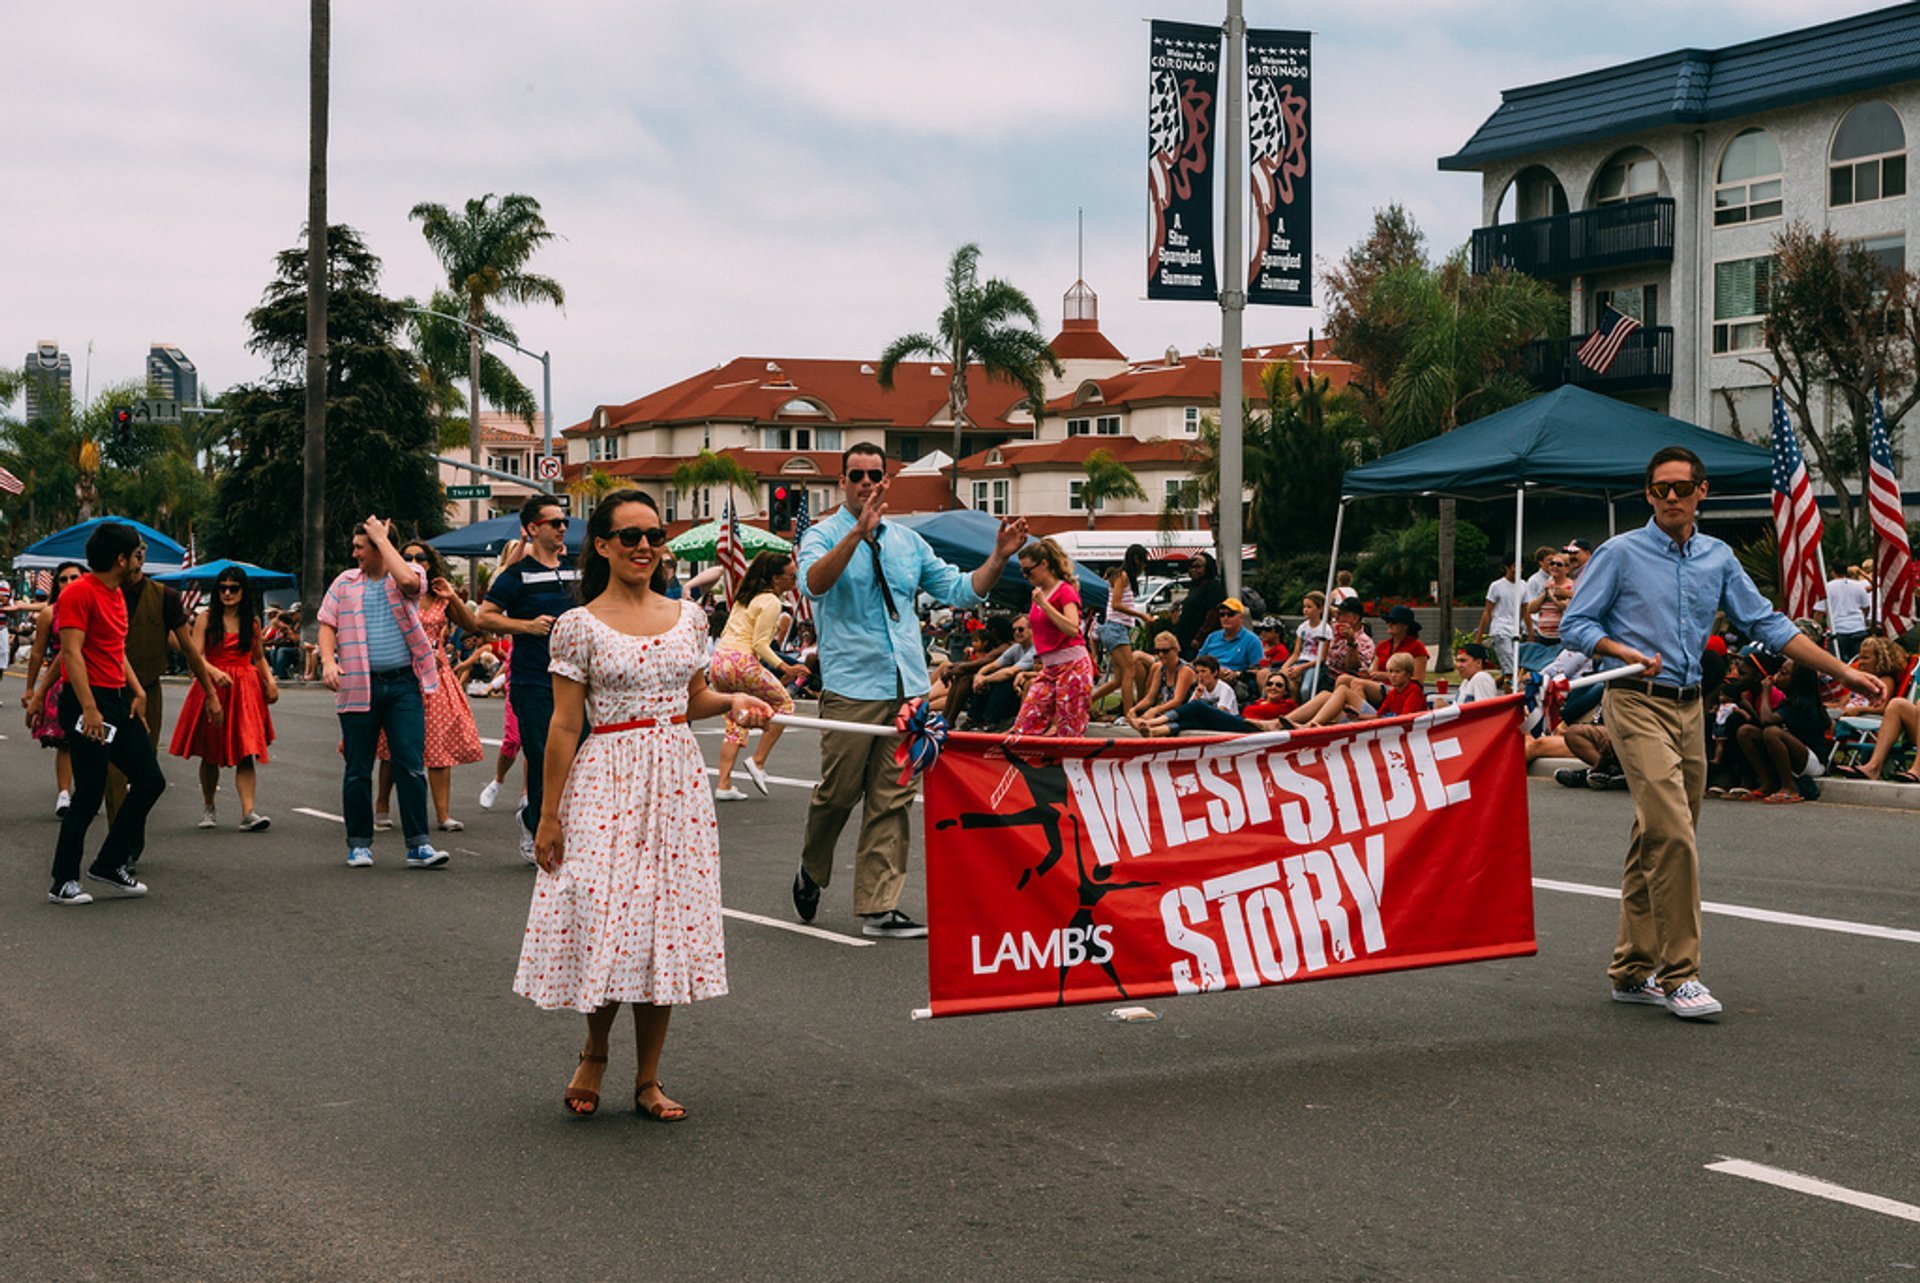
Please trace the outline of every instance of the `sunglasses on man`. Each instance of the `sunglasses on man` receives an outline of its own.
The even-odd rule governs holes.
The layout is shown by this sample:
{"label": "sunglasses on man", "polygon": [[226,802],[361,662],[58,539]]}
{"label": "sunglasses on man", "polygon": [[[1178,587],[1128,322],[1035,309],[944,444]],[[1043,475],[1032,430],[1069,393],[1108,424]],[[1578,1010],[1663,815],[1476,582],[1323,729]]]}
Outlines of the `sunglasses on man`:
{"label": "sunglasses on man", "polygon": [[560,531],[565,531],[569,525],[569,518],[562,516],[539,520],[529,524],[534,527],[545,525],[550,526]]}
{"label": "sunglasses on man", "polygon": [[879,483],[885,479],[887,474],[885,468],[869,469],[856,469],[847,469],[845,475],[849,482],[856,484],[867,482]]}
{"label": "sunglasses on man", "polygon": [[1662,481],[1649,483],[1647,487],[1648,492],[1658,499],[1667,499],[1675,496],[1682,498],[1691,497],[1699,487],[1700,483],[1690,480]]}

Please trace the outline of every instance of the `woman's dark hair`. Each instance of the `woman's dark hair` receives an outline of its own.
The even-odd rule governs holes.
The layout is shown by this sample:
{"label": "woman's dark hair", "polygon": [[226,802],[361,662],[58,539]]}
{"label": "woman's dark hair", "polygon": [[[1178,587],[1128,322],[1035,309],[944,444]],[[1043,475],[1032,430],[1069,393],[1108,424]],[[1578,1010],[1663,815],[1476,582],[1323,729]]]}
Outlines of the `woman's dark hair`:
{"label": "woman's dark hair", "polygon": [[1130,592],[1138,593],[1140,580],[1145,574],[1149,564],[1148,550],[1142,545],[1134,544],[1129,546],[1124,555],[1120,568],[1126,575]]}
{"label": "woman's dark hair", "polygon": [[57,602],[61,591],[60,577],[69,569],[80,571],[84,575],[88,568],[77,561],[63,561],[56,567],[52,579],[52,584],[48,600],[50,604]]}
{"label": "woman's dark hair", "polygon": [[429,584],[435,578],[452,581],[448,566],[436,548],[422,539],[409,539],[401,545],[402,556],[408,556],[411,549],[418,548],[428,557]]}
{"label": "woman's dark hair", "polygon": [[1703,700],[1712,700],[1726,683],[1731,666],[1728,656],[1721,651],[1705,650],[1701,657],[1701,691]]}
{"label": "woman's dark hair", "polygon": [[[611,575],[609,563],[598,551],[596,540],[612,538],[614,532],[613,519],[618,507],[636,502],[649,508],[659,521],[659,507],[653,498],[644,491],[629,488],[611,492],[602,499],[589,518],[580,558],[580,601],[588,604],[607,589]],[[649,584],[655,592],[664,592],[667,586],[667,569],[663,562],[657,561]]]}
{"label": "woman's dark hair", "polygon": [[1217,565],[1215,559],[1211,553],[1204,551],[1194,551],[1188,559],[1189,568],[1194,561],[1200,561],[1204,563],[1203,579],[1214,578],[1217,574]]}
{"label": "woman's dark hair", "polygon": [[238,566],[231,566],[222,570],[215,582],[214,600],[209,605],[210,617],[208,623],[208,649],[226,634],[225,604],[217,592],[221,584],[237,584],[241,591],[237,608],[240,619],[238,635],[240,651],[250,655],[255,641],[257,604],[246,572]]}
{"label": "woman's dark hair", "polygon": [[736,605],[744,605],[752,602],[758,595],[772,590],[772,584],[787,564],[793,560],[792,552],[765,551],[757,555],[748,568],[735,595]]}
{"label": "woman's dark hair", "polygon": [[1784,688],[1785,703],[1821,704],[1821,690],[1819,673],[1808,665],[1796,662],[1793,666],[1792,672]]}

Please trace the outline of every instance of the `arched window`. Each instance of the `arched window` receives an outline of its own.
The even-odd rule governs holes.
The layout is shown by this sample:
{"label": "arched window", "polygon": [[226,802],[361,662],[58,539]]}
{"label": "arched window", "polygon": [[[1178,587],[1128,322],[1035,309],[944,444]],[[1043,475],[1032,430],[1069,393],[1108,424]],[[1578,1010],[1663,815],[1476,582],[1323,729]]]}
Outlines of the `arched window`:
{"label": "arched window", "polygon": [[1618,152],[1601,170],[1594,189],[1594,205],[1604,205],[1658,197],[1660,189],[1660,170],[1658,160],[1646,149],[1635,147]]}
{"label": "arched window", "polygon": [[1558,180],[1550,170],[1538,165],[1528,167],[1516,175],[1503,194],[1496,216],[1496,223],[1504,224],[1569,213],[1569,202]]}
{"label": "arched window", "polygon": [[1716,226],[1734,225],[1781,217],[1782,211],[1782,161],[1777,143],[1769,132],[1760,128],[1750,128],[1739,133],[1727,146],[1717,171],[1714,198],[1714,222]]}
{"label": "arched window", "polygon": [[1835,134],[1830,152],[1829,183],[1830,205],[1837,207],[1905,196],[1906,163],[1904,129],[1896,112],[1882,101],[1861,104],[1848,113]]}

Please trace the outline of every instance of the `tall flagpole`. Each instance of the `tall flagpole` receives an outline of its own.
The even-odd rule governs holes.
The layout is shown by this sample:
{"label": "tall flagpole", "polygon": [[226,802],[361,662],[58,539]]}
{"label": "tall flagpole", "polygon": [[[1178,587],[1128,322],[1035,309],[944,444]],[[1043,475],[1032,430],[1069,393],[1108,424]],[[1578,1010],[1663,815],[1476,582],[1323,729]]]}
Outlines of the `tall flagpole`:
{"label": "tall flagpole", "polygon": [[1243,422],[1242,325],[1246,299],[1246,262],[1243,250],[1245,189],[1241,148],[1245,138],[1244,110],[1245,90],[1244,46],[1246,29],[1241,0],[1228,0],[1225,25],[1226,97],[1223,141],[1225,202],[1220,308],[1222,315],[1220,422],[1218,460],[1218,558],[1228,596],[1240,596],[1243,535]]}

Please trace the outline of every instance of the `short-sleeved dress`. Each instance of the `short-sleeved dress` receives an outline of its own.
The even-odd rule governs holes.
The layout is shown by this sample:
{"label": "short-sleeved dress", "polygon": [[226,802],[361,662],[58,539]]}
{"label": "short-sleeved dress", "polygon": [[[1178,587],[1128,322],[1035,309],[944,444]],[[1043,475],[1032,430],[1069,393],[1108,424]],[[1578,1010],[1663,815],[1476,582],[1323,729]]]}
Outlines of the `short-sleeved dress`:
{"label": "short-sleeved dress", "polygon": [[[589,734],[575,759],[558,806],[565,844],[559,870],[538,873],[513,990],[544,1008],[591,1012],[611,1002],[681,1004],[726,994],[716,818],[699,747],[685,717],[689,679],[705,662],[706,620],[697,605],[685,601],[675,626],[652,637],[625,635],[578,607],[559,618],[550,636],[550,673],[586,685]],[[657,724],[626,730],[600,729],[649,718]]]}
{"label": "short-sleeved dress", "polygon": [[[454,674],[445,645],[450,626],[446,601],[429,593],[423,595],[419,605],[420,625],[435,653],[439,675],[437,690],[422,695],[425,723],[424,764],[429,769],[446,768],[481,761],[485,754],[465,691]],[[392,760],[384,731],[378,740],[377,753],[380,761]]]}

